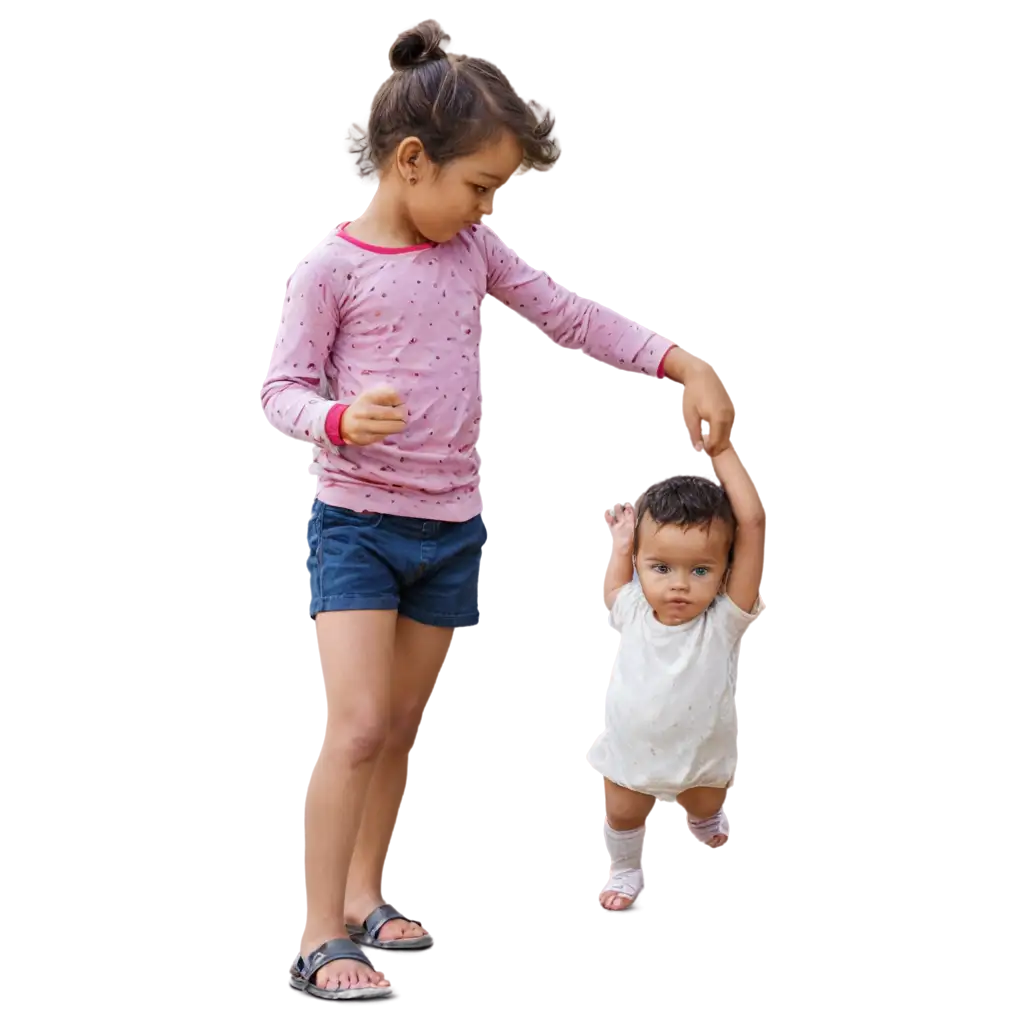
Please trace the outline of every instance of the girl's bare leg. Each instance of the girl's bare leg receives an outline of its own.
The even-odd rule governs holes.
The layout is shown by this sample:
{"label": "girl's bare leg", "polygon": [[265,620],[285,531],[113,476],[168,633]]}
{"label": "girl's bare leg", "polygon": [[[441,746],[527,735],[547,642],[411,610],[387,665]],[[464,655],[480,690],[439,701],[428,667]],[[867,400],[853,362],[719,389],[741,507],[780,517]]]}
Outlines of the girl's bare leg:
{"label": "girl's bare leg", "polygon": [[[422,715],[450,646],[454,630],[424,625],[406,617],[398,617],[390,691],[390,708],[387,737],[373,773],[349,870],[346,897],[346,916],[349,923],[361,924],[370,913],[385,902],[382,893],[382,877],[385,860],[406,784],[408,761]],[[378,938],[385,941],[422,936],[426,929],[407,921],[395,920],[384,925]]]}
{"label": "girl's bare leg", "polygon": [[[348,937],[345,925],[345,886],[352,854],[374,766],[386,742],[390,710],[389,696],[397,618],[395,611],[345,611],[319,613],[316,626],[327,697],[327,724],[324,743],[309,784],[305,811],[307,918],[300,951],[304,957],[329,939]],[[388,987],[383,975],[352,960],[332,962],[319,970],[313,983],[326,988]]]}

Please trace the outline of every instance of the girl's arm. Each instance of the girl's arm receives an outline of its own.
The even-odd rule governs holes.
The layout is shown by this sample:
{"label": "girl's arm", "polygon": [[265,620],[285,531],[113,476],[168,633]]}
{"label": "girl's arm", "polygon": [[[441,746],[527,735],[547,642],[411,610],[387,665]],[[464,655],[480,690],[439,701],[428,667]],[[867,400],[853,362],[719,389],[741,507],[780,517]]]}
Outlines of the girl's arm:
{"label": "girl's arm", "polygon": [[716,456],[727,444],[735,413],[728,395],[712,367],[668,340],[598,304],[582,298],[557,284],[547,275],[527,265],[488,228],[482,226],[474,231],[474,239],[483,251],[487,269],[487,291],[540,328],[561,347],[582,349],[587,355],[618,368],[657,377],[667,377],[685,386],[683,405],[684,419],[694,447],[703,450],[701,420],[711,425],[706,450]]}
{"label": "girl's arm", "polygon": [[713,468],[730,501],[736,523],[736,530],[733,548],[733,558],[728,577],[726,591],[731,600],[744,612],[752,612],[758,599],[763,568],[765,537],[765,513],[756,489],[734,450],[731,446],[712,459]]}
{"label": "girl's arm", "polygon": [[274,347],[270,367],[261,394],[263,409],[270,423],[288,436],[330,449],[340,444],[340,421],[345,407],[324,396],[321,391],[322,372],[340,326],[340,310],[330,284],[331,270],[312,260],[301,264],[288,281],[280,326]]}
{"label": "girl's arm", "polygon": [[527,265],[487,227],[481,226],[474,233],[475,241],[482,247],[487,269],[487,291],[538,327],[554,341],[565,348],[580,349],[593,358],[618,368],[657,377],[665,376],[665,358],[675,345],[655,333],[591,301],[578,296],[554,282],[548,275]]}

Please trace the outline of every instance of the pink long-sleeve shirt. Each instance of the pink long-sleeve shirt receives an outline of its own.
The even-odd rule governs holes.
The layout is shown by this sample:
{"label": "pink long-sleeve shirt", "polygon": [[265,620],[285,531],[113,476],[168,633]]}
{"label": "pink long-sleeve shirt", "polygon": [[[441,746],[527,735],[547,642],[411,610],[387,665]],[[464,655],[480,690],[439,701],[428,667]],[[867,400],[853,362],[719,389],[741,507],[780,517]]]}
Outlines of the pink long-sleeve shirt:
{"label": "pink long-sleeve shirt", "polygon": [[[358,510],[461,523],[480,513],[478,437],[482,406],[479,356],[481,304],[486,294],[494,295],[544,331],[555,342],[622,369],[659,376],[672,343],[598,305],[574,295],[522,261],[488,227],[468,229],[448,243],[387,250],[355,240],[341,226],[320,242],[290,276],[269,372],[262,389],[262,406],[271,424],[290,436],[313,444],[318,448],[311,471],[319,477],[317,496],[323,503]],[[339,414],[359,393],[384,382],[394,387],[406,403],[407,423],[403,431],[369,446],[344,446],[339,435]]]}

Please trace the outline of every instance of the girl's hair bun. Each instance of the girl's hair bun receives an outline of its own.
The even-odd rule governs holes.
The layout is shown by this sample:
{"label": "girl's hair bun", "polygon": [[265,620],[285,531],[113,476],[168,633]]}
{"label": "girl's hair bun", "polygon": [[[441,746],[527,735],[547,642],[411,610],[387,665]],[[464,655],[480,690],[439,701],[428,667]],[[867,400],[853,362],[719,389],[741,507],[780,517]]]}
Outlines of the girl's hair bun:
{"label": "girl's hair bun", "polygon": [[449,41],[449,37],[435,20],[429,20],[421,23],[415,27],[400,34],[390,50],[390,64],[394,71],[404,70],[434,61],[447,59],[443,44]]}

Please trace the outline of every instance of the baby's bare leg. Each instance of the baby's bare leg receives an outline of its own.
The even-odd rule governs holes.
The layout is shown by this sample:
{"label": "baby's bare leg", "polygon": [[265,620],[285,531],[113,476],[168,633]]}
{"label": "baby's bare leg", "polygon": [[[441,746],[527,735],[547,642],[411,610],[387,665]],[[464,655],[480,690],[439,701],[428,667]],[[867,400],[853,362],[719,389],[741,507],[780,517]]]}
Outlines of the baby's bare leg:
{"label": "baby's bare leg", "polygon": [[646,819],[655,803],[655,798],[629,790],[605,779],[606,811],[605,837],[612,863],[609,879],[599,898],[603,908],[611,910],[622,910],[631,905],[643,887],[641,857]]}
{"label": "baby's bare leg", "polygon": [[726,788],[704,787],[695,787],[680,793],[676,801],[687,811],[689,829],[700,841],[713,848],[721,847],[728,839],[729,826],[723,808],[727,792]]}

